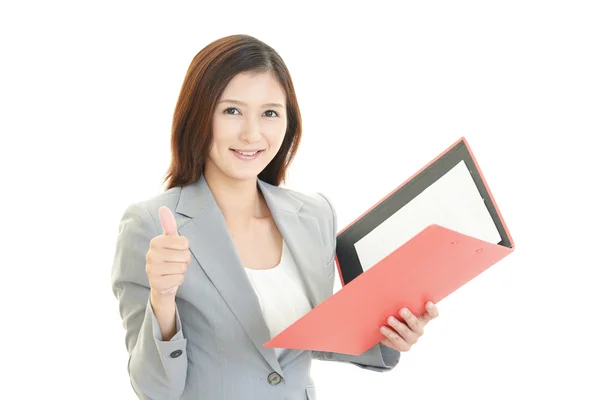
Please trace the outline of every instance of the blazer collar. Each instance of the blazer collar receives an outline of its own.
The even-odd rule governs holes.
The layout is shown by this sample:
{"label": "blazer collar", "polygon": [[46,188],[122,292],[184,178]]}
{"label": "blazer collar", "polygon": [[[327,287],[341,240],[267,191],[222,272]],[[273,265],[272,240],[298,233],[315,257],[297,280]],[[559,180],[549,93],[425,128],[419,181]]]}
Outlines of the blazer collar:
{"label": "blazer collar", "polygon": [[[270,340],[271,335],[261,310],[259,301],[247,276],[221,212],[203,175],[198,181],[182,188],[176,212],[191,218],[180,226],[179,233],[188,238],[191,252],[227,304],[259,351],[274,370],[284,376],[273,348],[264,348],[265,343]],[[304,203],[280,188],[258,179],[257,183],[265,199],[276,224],[291,252],[303,282],[307,289],[312,308],[325,299],[327,291],[322,285],[327,279],[322,274],[322,254],[319,250],[322,246],[318,221],[315,217],[299,214]],[[298,355],[298,351],[290,351],[283,363]]]}
{"label": "blazer collar", "polygon": [[[186,216],[193,218],[200,214],[204,209],[213,209],[218,207],[205,179],[204,174],[196,182],[185,186],[182,188],[179,201],[175,211]],[[303,203],[280,188],[258,179],[257,180],[258,186],[264,196],[271,213],[282,212],[289,212],[295,214],[302,208]]]}

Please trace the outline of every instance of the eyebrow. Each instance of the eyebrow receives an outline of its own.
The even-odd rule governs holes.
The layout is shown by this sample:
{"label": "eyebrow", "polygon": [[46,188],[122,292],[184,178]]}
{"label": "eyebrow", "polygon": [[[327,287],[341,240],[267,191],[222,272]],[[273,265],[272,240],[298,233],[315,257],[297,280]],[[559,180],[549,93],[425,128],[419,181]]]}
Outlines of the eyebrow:
{"label": "eyebrow", "polygon": [[[226,100],[222,100],[218,103],[224,103],[226,102],[233,103],[246,106],[247,104],[243,102],[237,100],[229,99],[224,99]],[[263,104],[263,106],[275,107],[279,107],[284,108],[280,103],[265,103],[267,104]]]}

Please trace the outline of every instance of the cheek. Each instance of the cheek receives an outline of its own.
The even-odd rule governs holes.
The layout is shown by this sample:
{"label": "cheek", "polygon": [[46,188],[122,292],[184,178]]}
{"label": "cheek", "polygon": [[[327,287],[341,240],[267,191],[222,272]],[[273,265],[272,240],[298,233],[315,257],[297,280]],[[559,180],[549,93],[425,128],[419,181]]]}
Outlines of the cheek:
{"label": "cheek", "polygon": [[213,138],[208,155],[210,158],[214,160],[217,155],[217,147],[218,147],[215,139]]}
{"label": "cheek", "polygon": [[212,126],[213,132],[213,141],[216,145],[221,142],[226,142],[236,138],[238,135],[242,126],[241,122],[233,118],[224,118],[214,117]]}
{"label": "cheek", "polygon": [[286,131],[287,127],[287,123],[281,123],[277,124],[270,125],[265,129],[264,133],[268,141],[270,146],[279,147],[283,141]]}

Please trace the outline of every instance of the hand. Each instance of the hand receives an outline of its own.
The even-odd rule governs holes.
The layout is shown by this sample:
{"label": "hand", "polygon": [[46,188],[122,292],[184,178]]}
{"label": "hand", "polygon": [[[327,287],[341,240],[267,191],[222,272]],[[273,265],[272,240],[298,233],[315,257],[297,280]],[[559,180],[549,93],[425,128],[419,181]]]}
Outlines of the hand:
{"label": "hand", "polygon": [[151,289],[151,296],[156,300],[174,299],[178,288],[183,282],[187,267],[191,259],[191,254],[189,250],[189,243],[187,238],[178,234],[175,218],[173,214],[168,207],[162,206],[159,210],[159,217],[163,228],[164,234],[155,237],[151,240],[149,249],[146,255],[146,271],[148,276]]}
{"label": "hand", "polygon": [[402,309],[399,314],[405,322],[401,322],[393,316],[388,317],[388,323],[393,329],[383,325],[380,330],[387,337],[379,342],[386,346],[401,352],[406,352],[410,350],[413,345],[417,343],[418,339],[423,335],[425,326],[432,320],[438,317],[439,313],[437,307],[431,302],[426,303],[426,313],[418,317],[413,314],[406,308]]}

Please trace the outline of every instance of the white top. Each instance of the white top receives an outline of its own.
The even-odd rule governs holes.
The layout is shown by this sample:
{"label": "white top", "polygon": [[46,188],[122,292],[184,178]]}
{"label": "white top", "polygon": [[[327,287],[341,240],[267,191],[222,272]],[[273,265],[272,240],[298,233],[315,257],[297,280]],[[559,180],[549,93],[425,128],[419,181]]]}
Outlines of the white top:
{"label": "white top", "polygon": [[[258,298],[263,315],[271,333],[271,337],[275,336],[312,309],[293,258],[284,240],[281,259],[278,265],[269,269],[259,270],[244,268]],[[278,358],[288,350],[275,348],[276,354]]]}

